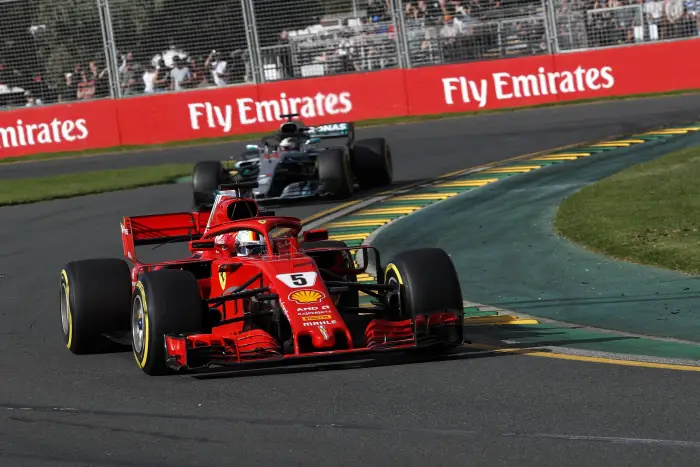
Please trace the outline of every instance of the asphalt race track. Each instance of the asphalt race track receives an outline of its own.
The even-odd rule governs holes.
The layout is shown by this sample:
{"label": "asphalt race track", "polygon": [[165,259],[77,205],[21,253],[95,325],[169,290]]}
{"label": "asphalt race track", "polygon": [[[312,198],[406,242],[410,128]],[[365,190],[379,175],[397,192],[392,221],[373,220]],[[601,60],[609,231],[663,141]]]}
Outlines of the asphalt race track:
{"label": "asphalt race track", "polygon": [[[469,352],[440,362],[369,362],[349,368],[322,367],[323,371],[282,371],[215,379],[197,379],[187,376],[152,378],[140,373],[130,352],[78,357],[69,353],[61,342],[58,291],[60,267],[69,260],[101,256],[122,256],[118,223],[121,216],[189,209],[191,201],[188,184],[120,192],[0,209],[0,466],[297,466],[481,466],[655,466],[696,465],[700,450],[700,423],[692,407],[696,407],[698,373],[588,363],[520,355]],[[432,177],[458,169],[572,143],[698,119],[700,95],[535,110],[362,130],[359,135],[386,135],[394,151],[395,177],[400,184]],[[0,177],[23,177],[224,156],[241,145],[227,144],[200,148],[0,166]],[[305,217],[330,205],[282,209],[277,212]],[[148,254],[147,260],[170,252],[164,248]]]}

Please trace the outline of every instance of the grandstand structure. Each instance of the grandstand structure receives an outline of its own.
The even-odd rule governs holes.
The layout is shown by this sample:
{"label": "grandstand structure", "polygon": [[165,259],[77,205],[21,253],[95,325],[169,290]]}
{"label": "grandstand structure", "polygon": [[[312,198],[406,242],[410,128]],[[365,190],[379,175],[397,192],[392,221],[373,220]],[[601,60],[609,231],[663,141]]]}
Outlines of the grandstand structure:
{"label": "grandstand structure", "polygon": [[5,0],[0,3],[0,106],[6,109],[105,98],[117,98],[323,76],[502,59],[697,38],[700,30],[700,0],[191,0]]}

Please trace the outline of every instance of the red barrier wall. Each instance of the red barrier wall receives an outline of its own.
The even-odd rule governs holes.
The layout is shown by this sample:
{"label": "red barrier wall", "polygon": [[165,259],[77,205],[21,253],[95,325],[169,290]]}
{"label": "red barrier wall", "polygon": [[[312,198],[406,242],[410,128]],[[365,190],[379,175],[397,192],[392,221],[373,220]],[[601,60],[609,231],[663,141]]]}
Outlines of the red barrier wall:
{"label": "red barrier wall", "polygon": [[143,145],[269,131],[278,128],[277,114],[300,113],[305,121],[312,124],[403,116],[486,110],[508,107],[519,107],[561,101],[700,88],[700,38],[686,41],[572,53],[409,69],[400,69],[358,74],[286,81],[246,86],[135,97],[131,98],[22,109],[0,113],[0,157],[15,157],[44,152],[60,152],[125,145]]}

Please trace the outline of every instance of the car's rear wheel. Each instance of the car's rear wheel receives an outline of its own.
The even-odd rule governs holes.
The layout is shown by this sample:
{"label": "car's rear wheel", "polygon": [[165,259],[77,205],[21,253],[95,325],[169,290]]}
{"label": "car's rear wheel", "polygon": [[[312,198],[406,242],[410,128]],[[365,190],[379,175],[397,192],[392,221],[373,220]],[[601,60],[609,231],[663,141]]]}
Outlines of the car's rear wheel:
{"label": "car's rear wheel", "polygon": [[353,147],[353,157],[352,170],[360,188],[367,189],[390,185],[393,179],[393,166],[391,150],[388,144],[384,138],[374,138],[357,141]]}
{"label": "car's rear wheel", "polygon": [[143,274],[135,288],[131,303],[131,324],[133,353],[138,365],[144,373],[154,376],[167,374],[173,371],[167,366],[165,356],[165,334],[197,333],[204,332],[206,307],[202,299],[197,280],[190,272],[179,270],[159,270]]}
{"label": "car's rear wheel", "polygon": [[128,330],[129,314],[129,300],[131,296],[131,282],[129,266],[123,259],[92,259],[70,262],[62,270],[60,276],[60,308],[64,343],[68,349],[75,354],[83,354],[97,352],[110,342],[106,335]]}
{"label": "car's rear wheel", "polygon": [[219,185],[226,182],[228,178],[227,173],[221,162],[217,161],[201,161],[196,163],[193,169],[192,182],[195,209],[205,208],[213,204],[215,197],[215,193]]}
{"label": "car's rear wheel", "polygon": [[334,148],[323,151],[318,155],[317,166],[319,180],[322,192],[328,194],[337,199],[344,199],[350,197],[353,192],[353,181],[349,155],[346,151],[340,148]]}
{"label": "car's rear wheel", "polygon": [[[397,254],[385,268],[385,284],[398,284],[401,304],[401,319],[412,319],[424,325],[416,325],[417,343],[436,341],[449,348],[463,344],[463,301],[458,274],[450,258],[444,250],[436,248],[425,248],[405,251]],[[436,315],[443,315],[442,322],[447,324],[437,326],[426,326],[425,323],[436,319]]]}

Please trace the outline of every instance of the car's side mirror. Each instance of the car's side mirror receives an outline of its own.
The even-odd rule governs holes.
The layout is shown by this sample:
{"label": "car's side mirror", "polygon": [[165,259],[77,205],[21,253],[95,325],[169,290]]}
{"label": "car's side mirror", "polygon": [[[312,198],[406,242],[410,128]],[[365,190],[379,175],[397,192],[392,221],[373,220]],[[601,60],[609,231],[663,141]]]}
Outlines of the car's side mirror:
{"label": "car's side mirror", "polygon": [[246,144],[246,149],[249,150],[254,150],[256,151],[260,149],[257,145],[248,144],[247,146]]}
{"label": "car's side mirror", "polygon": [[308,230],[303,233],[303,242],[314,242],[319,241],[328,240],[328,229],[314,229],[312,230]]}
{"label": "car's side mirror", "polygon": [[321,142],[321,138],[316,137],[308,140],[306,144],[316,144],[320,142]]}
{"label": "car's side mirror", "polygon": [[215,240],[196,240],[189,243],[189,248],[191,252],[201,251],[208,250],[213,250],[215,247]]}

